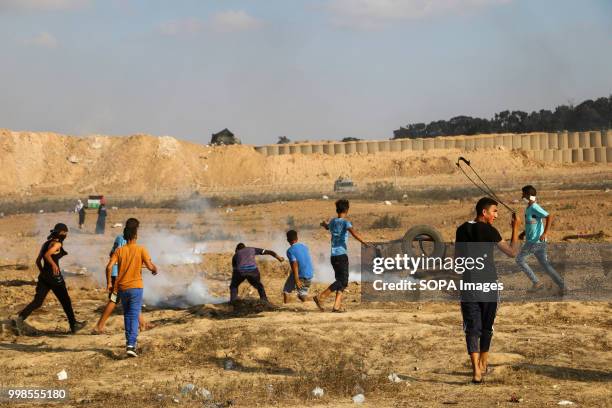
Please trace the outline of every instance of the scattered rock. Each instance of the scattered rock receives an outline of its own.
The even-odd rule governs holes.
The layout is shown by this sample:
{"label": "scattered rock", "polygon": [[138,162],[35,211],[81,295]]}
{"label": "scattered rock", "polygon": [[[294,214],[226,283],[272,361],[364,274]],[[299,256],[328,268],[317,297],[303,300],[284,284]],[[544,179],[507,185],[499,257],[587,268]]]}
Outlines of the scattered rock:
{"label": "scattered rock", "polygon": [[212,393],[208,390],[204,388],[201,388],[196,391],[196,394],[203,398],[203,399],[208,400],[212,399]]}
{"label": "scattered rock", "polygon": [[316,398],[321,398],[324,394],[324,390],[321,388],[317,386],[311,391],[312,395]]}
{"label": "scattered rock", "polygon": [[324,200],[329,200],[329,197],[327,195],[323,195],[322,198]]}
{"label": "scattered rock", "polygon": [[74,164],[75,164],[79,163],[79,159],[74,155],[71,155],[68,159],[68,161]]}
{"label": "scattered rock", "polygon": [[357,394],[352,397],[353,402],[357,404],[361,404],[361,403],[365,402],[365,398],[364,394]]}
{"label": "scattered rock", "polygon": [[121,228],[123,226],[122,223],[116,223],[112,225],[112,228]]}
{"label": "scattered rock", "polygon": [[58,380],[62,381],[67,379],[68,377],[67,371],[63,370],[58,373],[57,372],[57,376]]}
{"label": "scattered rock", "polygon": [[509,400],[509,402],[515,403],[519,403],[523,401],[523,399],[519,397],[515,394],[512,394]]}
{"label": "scattered rock", "polygon": [[384,204],[388,206],[392,205],[391,201],[384,201]]}

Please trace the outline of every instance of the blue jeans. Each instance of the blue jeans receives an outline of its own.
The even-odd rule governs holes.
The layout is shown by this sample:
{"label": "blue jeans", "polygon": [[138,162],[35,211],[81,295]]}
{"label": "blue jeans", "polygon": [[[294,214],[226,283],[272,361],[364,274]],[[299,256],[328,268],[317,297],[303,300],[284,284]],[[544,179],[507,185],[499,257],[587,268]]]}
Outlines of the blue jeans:
{"label": "blue jeans", "polygon": [[525,242],[522,247],[521,250],[516,259],[517,263],[532,282],[533,284],[537,284],[539,281],[537,277],[526,261],[526,258],[531,255],[535,255],[535,256],[545,271],[558,286],[563,289],[565,287],[564,282],[560,275],[555,271],[547,257],[547,242]]}
{"label": "blue jeans", "polygon": [[118,292],[124,311],[124,321],[126,340],[126,345],[135,347],[139,329],[139,317],[143,301],[143,288],[133,288]]}

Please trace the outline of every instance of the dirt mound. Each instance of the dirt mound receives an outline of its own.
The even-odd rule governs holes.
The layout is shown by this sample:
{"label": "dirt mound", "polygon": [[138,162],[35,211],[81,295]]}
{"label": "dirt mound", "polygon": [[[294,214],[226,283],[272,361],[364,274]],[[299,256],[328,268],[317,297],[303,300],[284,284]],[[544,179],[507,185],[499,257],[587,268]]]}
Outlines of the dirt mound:
{"label": "dirt mound", "polygon": [[[86,137],[78,137],[49,133],[0,130],[0,195],[7,199],[64,196],[99,193],[126,197],[181,194],[235,190],[242,188],[271,189],[278,186],[332,183],[338,176],[347,175],[361,183],[387,179],[421,180],[420,184],[435,183],[431,177],[450,177],[452,181],[464,183],[454,165],[459,150],[438,150],[426,152],[388,152],[376,154],[358,154],[331,156],[321,154],[266,156],[259,153],[251,146],[207,146],[181,141],[169,136],[156,137],[140,134],[123,137],[94,135]],[[474,162],[486,164],[487,169],[501,175],[507,172],[526,171],[530,168],[558,168],[562,165],[532,161],[520,152],[501,149],[471,152],[470,157]]]}

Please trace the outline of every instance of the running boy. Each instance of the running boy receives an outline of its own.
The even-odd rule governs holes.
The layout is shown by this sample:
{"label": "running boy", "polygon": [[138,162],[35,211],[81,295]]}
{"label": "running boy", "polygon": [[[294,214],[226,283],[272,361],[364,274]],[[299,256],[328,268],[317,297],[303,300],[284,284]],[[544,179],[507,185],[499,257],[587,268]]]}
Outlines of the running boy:
{"label": "running boy", "polygon": [[566,290],[564,282],[560,275],[557,273],[550,263],[547,256],[547,237],[552,221],[552,216],[541,207],[536,201],[536,190],[532,185],[527,185],[522,188],[522,199],[527,205],[525,212],[525,231],[518,237],[526,239],[517,257],[516,261],[523,271],[532,282],[531,292],[537,290],[544,286],[527,263],[525,259],[533,254],[545,271],[557,285],[562,293]]}
{"label": "running boy", "polygon": [[[108,292],[109,300],[100,318],[92,332],[92,334],[103,334],[106,322],[115,309],[117,303],[111,299],[113,292],[111,288]],[[126,226],[122,235],[117,235],[109,255],[110,258],[117,249],[124,246],[127,242],[125,235],[127,229],[138,228],[139,226],[139,221],[134,218],[129,218],[126,222]],[[118,264],[113,264],[112,273],[106,275],[107,287],[113,288],[118,274]],[[143,315],[139,315],[139,328],[141,331],[147,328]]]}
{"label": "running boy", "polygon": [[85,322],[81,322],[76,320],[71,301],[59,264],[60,259],[68,254],[63,247],[63,243],[67,236],[68,232],[68,227],[62,223],[57,223],[51,231],[46,241],[41,248],[35,262],[39,272],[34,299],[20,312],[16,318],[12,320],[12,324],[19,336],[25,327],[24,322],[33,311],[41,307],[49,291],[52,291],[61,304],[64,311],[68,319],[71,333],[74,334],[85,326]]}
{"label": "running boy", "polygon": [[108,290],[112,292],[110,300],[116,302],[117,298],[121,299],[124,312],[124,320],[126,340],[126,354],[131,357],[137,357],[136,347],[139,328],[139,317],[141,312],[143,297],[143,288],[142,269],[143,265],[155,275],[157,274],[157,268],[152,262],[147,250],[143,246],[137,245],[137,227],[140,223],[136,219],[133,225],[124,229],[124,237],[127,243],[114,251],[106,268],[107,277],[112,274],[113,265],[118,264],[118,274],[114,283],[109,283]]}
{"label": "running boy", "polygon": [[230,286],[230,302],[234,302],[238,297],[238,287],[245,279],[254,287],[256,288],[262,301],[268,302],[267,296],[263,285],[261,282],[261,277],[255,261],[255,255],[269,255],[275,258],[281,263],[285,259],[277,255],[274,251],[260,248],[246,247],[244,243],[239,243],[236,247],[234,256],[232,258],[232,276]]}
{"label": "running boy", "polygon": [[347,249],[348,233],[350,232],[352,236],[364,245],[369,246],[354,229],[352,223],[346,219],[349,209],[349,201],[345,199],[341,199],[335,202],[337,217],[331,219],[329,222],[323,221],[320,225],[331,233],[331,262],[335,275],[335,281],[326,289],[318,295],[313,297],[313,299],[320,311],[324,311],[322,304],[323,300],[333,292],[337,292],[332,312],[345,312],[341,307],[342,293],[348,285],[349,271],[349,262]]}
{"label": "running boy", "polygon": [[297,289],[298,298],[304,303],[308,298],[308,293],[313,275],[313,268],[311,259],[308,248],[305,244],[298,242],[298,235],[295,230],[291,230],[286,233],[287,240],[290,245],[287,251],[287,258],[290,264],[290,272],[283,289],[283,299],[284,303],[288,303],[290,294]]}

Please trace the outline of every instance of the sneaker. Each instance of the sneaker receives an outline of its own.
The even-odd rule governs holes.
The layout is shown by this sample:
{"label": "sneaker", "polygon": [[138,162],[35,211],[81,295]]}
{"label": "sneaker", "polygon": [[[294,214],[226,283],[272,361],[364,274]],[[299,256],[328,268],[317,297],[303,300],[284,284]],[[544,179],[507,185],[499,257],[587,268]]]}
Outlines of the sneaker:
{"label": "sneaker", "polygon": [[70,325],[70,330],[72,334],[75,334],[80,330],[85,327],[86,323],[86,321],[75,321],[74,323]]}
{"label": "sneaker", "polygon": [[16,335],[20,336],[23,334],[25,327],[24,320],[19,316],[17,316],[17,317],[11,320],[12,327],[16,334]]}
{"label": "sneaker", "polygon": [[126,349],[126,353],[128,357],[138,357],[138,353],[137,355],[135,346],[127,346]]}

